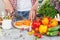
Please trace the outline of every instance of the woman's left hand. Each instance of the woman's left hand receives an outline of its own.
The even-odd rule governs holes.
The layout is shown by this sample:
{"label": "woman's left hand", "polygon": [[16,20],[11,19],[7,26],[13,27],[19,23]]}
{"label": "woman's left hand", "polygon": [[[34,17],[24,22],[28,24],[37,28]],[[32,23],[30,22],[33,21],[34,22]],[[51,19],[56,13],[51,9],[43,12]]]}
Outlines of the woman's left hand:
{"label": "woman's left hand", "polygon": [[36,15],[36,10],[31,10],[29,14],[29,20],[33,21],[35,19]]}

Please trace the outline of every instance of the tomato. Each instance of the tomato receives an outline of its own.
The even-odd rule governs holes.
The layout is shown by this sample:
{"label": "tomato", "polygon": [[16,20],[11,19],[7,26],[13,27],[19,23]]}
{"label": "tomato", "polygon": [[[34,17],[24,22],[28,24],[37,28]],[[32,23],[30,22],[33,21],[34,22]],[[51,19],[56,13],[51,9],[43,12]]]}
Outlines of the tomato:
{"label": "tomato", "polygon": [[43,37],[42,36],[42,35],[38,33],[34,33],[34,37],[35,36],[39,38]]}
{"label": "tomato", "polygon": [[42,18],[36,18],[36,21],[41,22],[42,20]]}
{"label": "tomato", "polygon": [[36,20],[36,21],[41,23],[42,25],[42,18],[37,17]]}
{"label": "tomato", "polygon": [[53,19],[52,18],[48,18],[49,22]]}
{"label": "tomato", "polygon": [[39,32],[39,28],[35,28],[35,32]]}
{"label": "tomato", "polygon": [[37,37],[40,38],[43,36],[40,34],[38,34]]}
{"label": "tomato", "polygon": [[47,24],[47,27],[50,28],[51,28],[51,24]]}
{"label": "tomato", "polygon": [[60,36],[60,32],[58,32],[59,37]]}
{"label": "tomato", "polygon": [[42,24],[40,22],[34,21],[33,21],[32,25],[32,29],[36,30],[34,29],[36,28],[40,28],[38,27]]}
{"label": "tomato", "polygon": [[39,34],[35,32],[34,35],[35,36],[37,37],[38,35]]}

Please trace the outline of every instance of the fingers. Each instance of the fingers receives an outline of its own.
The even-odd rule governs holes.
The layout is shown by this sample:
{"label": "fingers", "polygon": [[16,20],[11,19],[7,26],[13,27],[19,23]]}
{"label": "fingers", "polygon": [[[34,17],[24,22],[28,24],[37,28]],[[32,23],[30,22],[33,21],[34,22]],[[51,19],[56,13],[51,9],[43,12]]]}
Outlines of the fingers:
{"label": "fingers", "polygon": [[29,20],[32,21],[32,13],[30,11],[29,16]]}
{"label": "fingers", "polygon": [[35,15],[36,17],[35,11],[31,11],[29,14],[29,20],[33,21],[35,19]]}
{"label": "fingers", "polygon": [[15,11],[14,10],[12,6],[6,6],[5,8],[6,12],[7,12],[11,13]]}
{"label": "fingers", "polygon": [[6,9],[4,10],[8,13],[13,13],[14,11],[15,10]]}
{"label": "fingers", "polygon": [[36,14],[34,10],[32,17],[32,18],[34,21]]}
{"label": "fingers", "polygon": [[14,14],[11,14],[11,18],[13,19],[14,18]]}
{"label": "fingers", "polygon": [[9,13],[13,13],[14,11],[15,10],[11,9],[7,11],[9,11]]}

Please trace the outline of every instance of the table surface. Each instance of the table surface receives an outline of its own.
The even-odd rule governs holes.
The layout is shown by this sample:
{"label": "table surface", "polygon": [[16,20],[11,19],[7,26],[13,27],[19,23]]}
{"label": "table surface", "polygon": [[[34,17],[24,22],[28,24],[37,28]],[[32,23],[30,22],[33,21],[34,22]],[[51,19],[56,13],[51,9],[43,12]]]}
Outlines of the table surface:
{"label": "table surface", "polygon": [[[27,31],[25,30],[23,31],[19,29],[13,28],[12,29],[6,30],[7,29],[2,29],[2,32],[0,32],[0,40],[34,40],[35,37],[32,35],[33,36],[29,36]],[[45,36],[41,36],[43,37],[37,40],[60,40],[60,37],[59,36],[51,37]]]}

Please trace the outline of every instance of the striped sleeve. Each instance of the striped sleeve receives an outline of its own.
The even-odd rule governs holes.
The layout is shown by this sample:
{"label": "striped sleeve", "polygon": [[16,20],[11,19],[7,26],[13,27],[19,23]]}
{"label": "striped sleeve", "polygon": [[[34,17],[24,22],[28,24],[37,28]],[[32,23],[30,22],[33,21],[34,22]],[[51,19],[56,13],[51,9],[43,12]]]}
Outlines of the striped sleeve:
{"label": "striped sleeve", "polygon": [[14,9],[15,9],[17,5],[17,1],[15,0],[10,0],[11,3]]}

